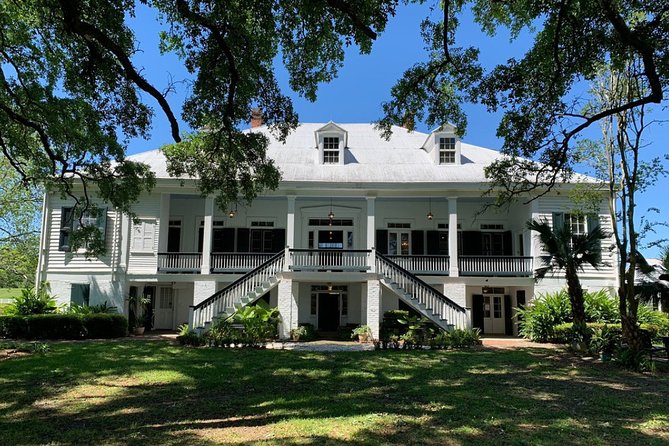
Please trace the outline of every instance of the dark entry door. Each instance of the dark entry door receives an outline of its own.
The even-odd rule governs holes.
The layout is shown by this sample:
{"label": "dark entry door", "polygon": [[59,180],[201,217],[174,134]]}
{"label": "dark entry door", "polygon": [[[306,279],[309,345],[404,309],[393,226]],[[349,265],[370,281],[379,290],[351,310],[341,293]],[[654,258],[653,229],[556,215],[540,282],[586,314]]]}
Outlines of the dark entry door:
{"label": "dark entry door", "polygon": [[479,328],[483,334],[484,330],[484,302],[483,295],[473,295],[472,310],[472,324],[474,328]]}
{"label": "dark entry door", "polygon": [[319,293],[318,298],[318,329],[321,331],[336,331],[339,325],[339,294],[331,293]]}

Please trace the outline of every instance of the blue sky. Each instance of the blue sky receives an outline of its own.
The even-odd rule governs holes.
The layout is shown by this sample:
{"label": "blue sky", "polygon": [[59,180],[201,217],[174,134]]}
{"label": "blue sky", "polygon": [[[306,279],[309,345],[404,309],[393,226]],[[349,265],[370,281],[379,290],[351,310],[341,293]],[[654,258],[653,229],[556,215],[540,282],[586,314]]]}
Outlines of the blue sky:
{"label": "blue sky", "polygon": [[[355,46],[348,49],[344,65],[337,79],[320,87],[317,101],[312,103],[291,93],[283,67],[277,62],[278,77],[285,92],[292,97],[301,122],[371,122],[379,119],[382,113],[381,104],[388,99],[391,87],[406,69],[427,56],[418,28],[430,9],[425,5],[399,6],[397,15],[391,19],[386,30],[374,44],[371,55],[359,55]],[[183,67],[174,55],[161,56],[158,51],[158,34],[159,26],[153,13],[144,7],[140,7],[131,25],[135,30],[141,51],[133,58],[137,65],[144,68],[143,74],[159,88],[165,88],[170,80],[179,81],[189,78]],[[491,38],[483,33],[464,15],[457,38],[461,46],[478,46],[481,52],[480,60],[487,69],[510,58],[521,56],[531,43],[528,32],[512,43],[507,32]],[[469,119],[464,140],[468,143],[494,149],[500,148],[503,142],[495,136],[501,115],[490,113],[482,106],[464,105]],[[664,194],[669,188],[669,178],[663,178],[638,200],[637,215],[644,215],[649,207],[660,208],[660,214],[649,214],[650,219],[656,221],[669,221],[669,201]],[[129,154],[153,149],[171,141],[168,122],[157,109],[150,140],[132,140],[129,146]],[[664,155],[667,151],[664,141],[669,139],[668,127],[659,125],[647,133],[650,145],[646,150],[648,157]],[[187,92],[186,84],[176,84],[176,92],[169,95],[168,99],[175,112],[180,114],[180,106]],[[647,241],[669,237],[669,228],[655,224],[656,234],[648,237]],[[658,107],[652,115],[657,120],[669,120],[668,112]],[[658,256],[657,247],[643,250],[647,257]],[[599,128],[594,128],[587,135],[594,138],[599,136]],[[419,123],[416,130],[430,131],[424,124]],[[150,97],[145,97],[147,103],[156,108]],[[188,129],[182,122],[182,130]]]}

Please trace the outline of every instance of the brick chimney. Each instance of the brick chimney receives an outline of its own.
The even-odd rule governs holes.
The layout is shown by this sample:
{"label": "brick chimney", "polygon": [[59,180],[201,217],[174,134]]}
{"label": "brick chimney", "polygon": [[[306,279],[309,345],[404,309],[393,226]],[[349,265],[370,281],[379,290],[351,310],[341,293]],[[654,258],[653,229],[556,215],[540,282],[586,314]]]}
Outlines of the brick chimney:
{"label": "brick chimney", "polygon": [[251,112],[251,128],[255,128],[259,127],[263,125],[263,119],[261,110],[258,108],[254,108]]}

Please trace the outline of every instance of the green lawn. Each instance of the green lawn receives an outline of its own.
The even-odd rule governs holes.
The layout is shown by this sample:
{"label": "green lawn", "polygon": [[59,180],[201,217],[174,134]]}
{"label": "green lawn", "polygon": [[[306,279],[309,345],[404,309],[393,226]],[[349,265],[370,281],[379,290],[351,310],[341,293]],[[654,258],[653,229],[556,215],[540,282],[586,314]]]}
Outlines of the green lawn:
{"label": "green lawn", "polygon": [[641,375],[623,371],[609,364],[582,361],[565,353],[543,350],[484,350],[472,352],[379,352],[315,353],[257,350],[187,349],[162,342],[126,342],[54,343],[49,353],[0,361],[0,445],[52,444],[57,445],[103,444],[107,445],[208,444],[407,445],[499,445],[506,444],[561,445],[666,445],[669,441],[669,374]]}
{"label": "green lawn", "polygon": [[20,296],[21,294],[21,288],[0,288],[0,299],[12,299],[16,296]]}

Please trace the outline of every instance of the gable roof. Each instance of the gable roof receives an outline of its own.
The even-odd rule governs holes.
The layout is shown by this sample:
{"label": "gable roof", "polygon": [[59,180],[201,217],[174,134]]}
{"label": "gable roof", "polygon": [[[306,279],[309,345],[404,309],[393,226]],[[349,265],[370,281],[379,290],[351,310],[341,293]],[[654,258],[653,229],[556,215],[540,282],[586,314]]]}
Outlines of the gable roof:
{"label": "gable roof", "polygon": [[[296,182],[349,183],[363,184],[384,183],[472,183],[487,182],[483,168],[502,156],[499,152],[465,143],[461,145],[462,164],[456,165],[439,165],[434,163],[432,157],[422,149],[428,134],[420,132],[410,132],[405,128],[393,126],[393,133],[389,140],[385,140],[373,124],[304,123],[288,135],[285,144],[278,141],[265,125],[246,131],[261,132],[269,137],[268,156],[274,160],[281,173],[283,183]],[[314,137],[316,131],[333,126],[348,133],[348,146],[344,153],[345,161],[344,165],[320,164]],[[165,155],[158,149],[129,156],[128,159],[148,164],[158,178],[168,178]]]}

